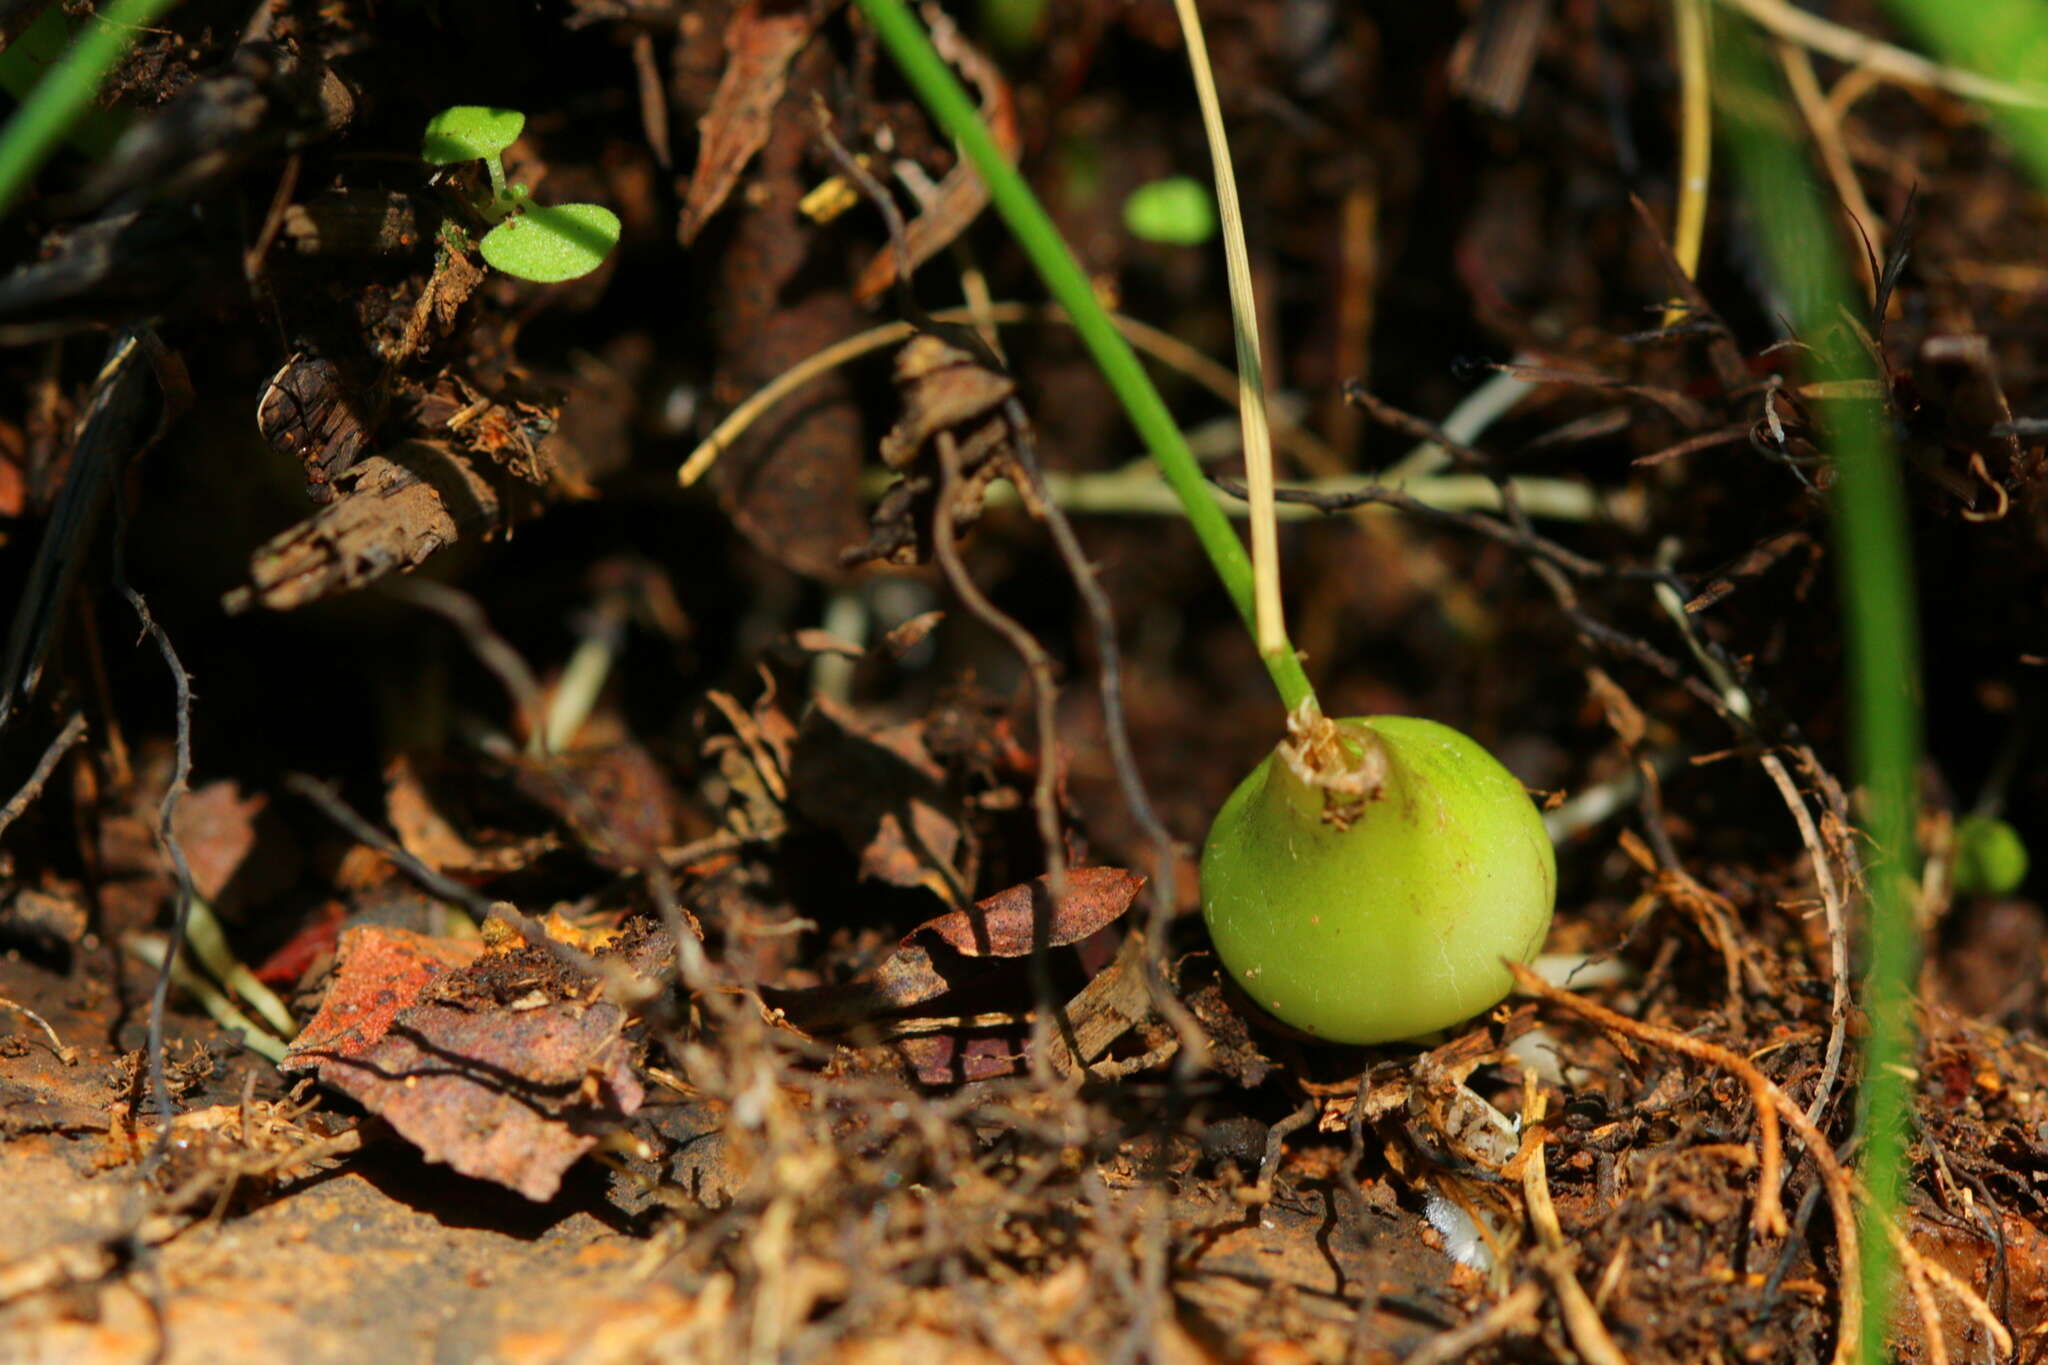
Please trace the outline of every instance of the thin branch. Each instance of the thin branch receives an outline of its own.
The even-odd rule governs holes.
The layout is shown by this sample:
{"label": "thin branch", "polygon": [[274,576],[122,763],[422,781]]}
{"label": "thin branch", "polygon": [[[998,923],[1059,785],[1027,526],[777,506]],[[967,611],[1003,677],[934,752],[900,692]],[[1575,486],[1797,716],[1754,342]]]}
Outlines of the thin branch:
{"label": "thin branch", "polygon": [[286,775],[283,786],[313,803],[320,811],[352,837],[378,851],[432,895],[465,909],[479,925],[489,917],[495,901],[431,868],[353,810],[330,785],[300,772]]}
{"label": "thin branch", "polygon": [[37,797],[69,750],[85,736],[86,722],[82,712],[74,712],[47,747],[34,770],[15,795],[0,810],[0,834],[4,832],[28,807]]}

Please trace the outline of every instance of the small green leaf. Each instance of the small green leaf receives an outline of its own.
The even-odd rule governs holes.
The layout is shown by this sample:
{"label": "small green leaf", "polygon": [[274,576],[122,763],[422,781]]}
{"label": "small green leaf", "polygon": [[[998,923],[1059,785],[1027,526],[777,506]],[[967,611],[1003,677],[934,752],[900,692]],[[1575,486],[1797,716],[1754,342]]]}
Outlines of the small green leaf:
{"label": "small green leaf", "polygon": [[455,106],[440,111],[429,120],[423,140],[421,158],[431,164],[442,165],[493,157],[516,140],[524,126],[525,116],[521,111],[478,106]]}
{"label": "small green leaf", "polygon": [[1982,815],[1969,815],[1956,823],[1953,839],[1954,849],[1952,879],[1953,889],[1960,895],[2004,896],[2013,893],[2025,879],[2029,861],[2027,848],[2018,832],[2004,820]]}
{"label": "small green leaf", "polygon": [[1194,246],[1208,242],[1216,233],[1218,216],[1211,187],[1191,177],[1171,176],[1143,184],[1126,199],[1123,218],[1130,233],[1144,240],[1171,245]]}
{"label": "small green leaf", "polygon": [[486,261],[503,272],[536,282],[553,283],[577,278],[597,268],[617,243],[621,229],[619,219],[609,210],[594,204],[575,203],[558,206],[534,207],[497,225],[483,238],[479,248]]}

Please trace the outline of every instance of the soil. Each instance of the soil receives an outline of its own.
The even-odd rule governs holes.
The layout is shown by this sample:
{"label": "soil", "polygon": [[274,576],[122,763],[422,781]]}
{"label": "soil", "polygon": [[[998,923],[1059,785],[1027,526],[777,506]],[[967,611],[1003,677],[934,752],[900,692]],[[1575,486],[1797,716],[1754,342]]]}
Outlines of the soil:
{"label": "soil", "polygon": [[[2038,413],[2048,401],[2045,204],[1977,106],[1787,46],[1834,104],[1780,111],[1867,285],[1851,319],[1888,382],[1847,398],[1811,389],[1735,173],[1717,165],[1696,282],[1673,265],[1680,81],[1666,5],[1492,0],[1443,7],[1209,0],[1201,7],[1241,178],[1285,483],[1372,491],[1280,526],[1293,634],[1329,713],[1430,715],[1485,742],[1543,804],[1558,842],[1559,903],[1540,971],[1490,1014],[1416,1044],[1339,1048],[1276,1026],[1219,969],[1201,920],[1196,852],[1212,812],[1283,731],[1261,662],[1093,366],[855,9],[836,3],[190,1],[139,34],[100,101],[130,131],[110,152],[61,151],[0,231],[0,596],[14,603],[0,695],[0,1284],[0,1361],[1393,1361],[1832,1361],[1854,1345],[1863,936],[1866,873],[1912,860],[1869,845],[1852,764],[1828,447],[1831,403],[1879,404],[1900,446],[1921,625],[1920,995],[1889,1350],[1904,1361],[2037,1360],[2048,1333],[2048,930],[2037,889],[1952,886],[1954,820],[1999,809],[2030,847],[2048,838],[2034,746],[2048,540]],[[995,0],[926,18],[1105,297],[1144,325],[1147,363],[1220,487],[1241,477],[1222,252],[1135,237],[1122,206],[1141,184],[1209,166],[1171,4]],[[538,286],[483,265],[482,168],[423,165],[419,132],[437,109],[472,102],[526,112],[504,169],[539,202],[607,205],[623,238],[594,274]],[[746,400],[833,344],[911,321],[756,411]],[[27,3],[0,30],[93,23],[91,4]],[[845,166],[884,180],[916,270],[906,289],[891,227]],[[1897,41],[1877,5],[1838,0],[1830,21]],[[1441,479],[1387,474],[1453,428]],[[153,963],[177,934],[191,945],[164,996]]]}

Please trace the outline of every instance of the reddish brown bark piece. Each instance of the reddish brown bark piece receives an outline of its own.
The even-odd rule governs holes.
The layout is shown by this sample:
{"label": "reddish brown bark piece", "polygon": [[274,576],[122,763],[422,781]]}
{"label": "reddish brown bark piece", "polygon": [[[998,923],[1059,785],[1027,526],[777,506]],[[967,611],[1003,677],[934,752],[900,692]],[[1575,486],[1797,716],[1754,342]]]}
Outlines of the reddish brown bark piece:
{"label": "reddish brown bark piece", "polygon": [[803,991],[764,990],[763,998],[799,1027],[816,1032],[842,1029],[883,1014],[910,1009],[953,991],[986,967],[973,965],[976,960],[1015,958],[1031,953],[1041,914],[1045,917],[1046,947],[1060,947],[1081,941],[1126,913],[1145,881],[1143,876],[1113,867],[1070,869],[1066,901],[1055,906],[1047,879],[1042,877],[1008,889],[977,903],[972,909],[951,911],[919,926],[873,969],[851,982]]}
{"label": "reddish brown bark piece", "polygon": [[743,170],[769,139],[773,112],[785,92],[789,64],[810,38],[815,23],[807,5],[785,13],[765,13],[760,3],[747,3],[734,14],[724,33],[729,59],[706,116],[700,121],[700,151],[682,207],[678,237],[687,247],[736,186]]}
{"label": "reddish brown bark piece", "polygon": [[621,1030],[625,1015],[612,1004],[559,1001],[527,1009],[466,1002],[431,1002],[404,1012],[376,1044],[352,1056],[329,1056],[320,1063],[321,1078],[388,1122],[429,1160],[444,1163],[467,1176],[493,1181],[540,1203],[553,1198],[568,1167],[597,1144],[604,1129],[638,1109],[643,1097]]}
{"label": "reddish brown bark piece", "polygon": [[275,536],[251,554],[250,584],[227,593],[222,604],[232,614],[259,604],[273,610],[289,610],[330,595],[359,588],[389,573],[409,570],[463,537],[478,538],[499,528],[504,512],[500,492],[462,455],[441,442],[414,440],[363,461],[336,479],[337,496],[313,517]]}
{"label": "reddish brown bark piece", "polygon": [[402,929],[367,924],[344,931],[338,944],[335,977],[317,1014],[298,1035],[279,1066],[284,1071],[316,1069],[335,1056],[351,1056],[376,1044],[400,1013],[414,1004],[434,980],[473,961],[482,949],[479,941],[434,938]]}

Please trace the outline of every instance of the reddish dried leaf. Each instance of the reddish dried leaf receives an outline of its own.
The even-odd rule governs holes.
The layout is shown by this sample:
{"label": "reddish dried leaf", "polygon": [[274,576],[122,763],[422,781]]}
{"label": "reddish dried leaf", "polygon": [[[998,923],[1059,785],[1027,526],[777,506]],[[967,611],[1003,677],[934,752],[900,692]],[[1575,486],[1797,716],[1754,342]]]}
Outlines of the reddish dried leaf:
{"label": "reddish dried leaf", "polygon": [[920,1083],[934,1086],[953,1085],[1017,1074],[1029,1067],[1029,1047],[1021,1037],[996,1035],[959,1036],[950,1033],[900,1038],[889,1046],[911,1069]]}
{"label": "reddish dried leaf", "polygon": [[255,818],[267,806],[266,798],[260,794],[243,798],[235,781],[218,781],[191,791],[178,801],[172,826],[186,856],[196,892],[209,902],[218,901],[219,895],[256,844]]}
{"label": "reddish dried leaf", "polygon": [[294,986],[322,955],[336,948],[347,917],[347,910],[339,901],[329,900],[305,923],[254,970],[257,979],[267,985],[283,988]]}
{"label": "reddish dried leaf", "polygon": [[351,1096],[387,1122],[427,1157],[472,1177],[493,1181],[540,1203],[553,1198],[568,1167],[599,1142],[602,1131],[637,1110],[644,1093],[630,1066],[630,1048],[621,1035],[624,1012],[607,1002],[555,1001],[531,1009],[437,1001],[406,1010],[375,1045],[352,1055],[327,1055],[317,1061],[323,1082]]}
{"label": "reddish dried leaf", "polygon": [[573,750],[541,762],[520,764],[516,777],[519,789],[566,823],[595,859],[620,870],[637,869],[658,856],[659,850],[676,842],[676,828],[682,816],[681,802],[663,771],[643,748],[630,742],[605,747]]}
{"label": "reddish dried leaf", "polygon": [[770,137],[772,115],[786,88],[789,64],[809,39],[815,25],[809,6],[783,13],[764,13],[760,3],[748,3],[735,12],[724,33],[729,59],[706,116],[700,121],[700,149],[681,214],[678,239],[687,247],[705,223],[727,199],[746,166]]}
{"label": "reddish dried leaf", "polygon": [[1047,879],[1042,877],[991,896],[968,910],[951,911],[919,926],[874,968],[851,982],[801,991],[763,991],[764,998],[798,1027],[817,1032],[842,1029],[879,1015],[909,1009],[947,994],[991,965],[989,960],[1023,957],[1032,951],[1041,914],[1045,919],[1046,947],[1060,947],[1081,941],[1125,914],[1146,880],[1140,875],[1116,868],[1071,868],[1065,902],[1055,907]]}
{"label": "reddish dried leaf", "polygon": [[317,1014],[298,1035],[279,1067],[285,1071],[315,1069],[334,1056],[352,1056],[376,1044],[400,1013],[415,1003],[434,980],[473,961],[482,949],[479,941],[439,939],[397,928],[366,924],[342,933],[334,979]]}

